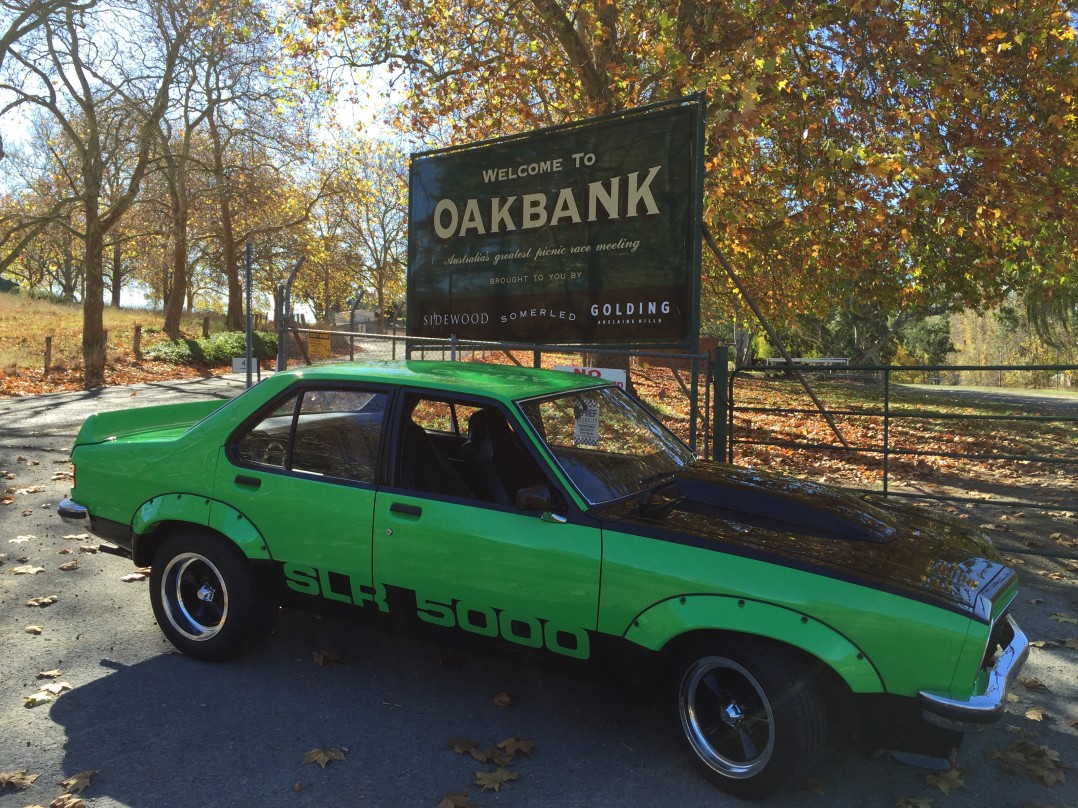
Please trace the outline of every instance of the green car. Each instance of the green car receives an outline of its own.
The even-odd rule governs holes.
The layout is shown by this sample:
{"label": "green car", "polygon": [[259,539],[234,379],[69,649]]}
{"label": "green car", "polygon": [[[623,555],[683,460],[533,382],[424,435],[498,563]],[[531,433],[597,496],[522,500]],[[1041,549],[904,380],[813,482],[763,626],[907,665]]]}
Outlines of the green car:
{"label": "green car", "polygon": [[801,781],[821,762],[829,720],[840,714],[861,716],[871,742],[901,752],[946,758],[966,730],[990,726],[1003,712],[1007,689],[1027,656],[1027,639],[1008,613],[1017,593],[1017,577],[985,539],[916,509],[760,471],[701,461],[637,400],[617,387],[578,375],[462,361],[327,365],[278,373],[226,403],[211,401],[96,414],[84,422],[71,453],[77,481],[58,511],[152,568],[150,591],[154,615],[170,642],[187,655],[212,660],[227,658],[270,631],[279,605],[357,611],[574,663],[602,664],[634,684],[659,684],[680,742],[705,775],[730,792],[753,798]]}

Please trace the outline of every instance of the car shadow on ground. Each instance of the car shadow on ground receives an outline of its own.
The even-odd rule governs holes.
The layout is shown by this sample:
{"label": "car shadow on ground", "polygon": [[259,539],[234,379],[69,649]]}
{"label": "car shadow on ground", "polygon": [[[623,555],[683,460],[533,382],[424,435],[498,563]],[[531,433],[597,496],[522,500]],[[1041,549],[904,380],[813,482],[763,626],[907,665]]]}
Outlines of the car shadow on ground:
{"label": "car shadow on ground", "polygon": [[[51,718],[66,730],[64,771],[97,770],[89,796],[107,796],[126,806],[255,805],[314,805],[435,806],[447,794],[465,791],[484,805],[577,805],[634,804],[635,797],[661,783],[685,805],[706,804],[718,795],[684,763],[656,709],[630,704],[617,689],[527,665],[351,623],[284,611],[271,641],[237,661],[211,664],[168,653],[128,667],[104,660],[113,672],[66,694],[51,707]],[[531,740],[537,747],[531,758],[519,754],[509,768],[520,776],[495,795],[474,787],[475,772],[496,768],[454,753],[447,741],[466,737],[485,749],[513,736]],[[345,760],[321,767],[303,763],[304,754],[317,747],[345,749]],[[342,655],[343,661],[317,665],[314,652]],[[496,706],[494,696],[507,693],[512,705]],[[618,771],[616,780],[595,773]]]}

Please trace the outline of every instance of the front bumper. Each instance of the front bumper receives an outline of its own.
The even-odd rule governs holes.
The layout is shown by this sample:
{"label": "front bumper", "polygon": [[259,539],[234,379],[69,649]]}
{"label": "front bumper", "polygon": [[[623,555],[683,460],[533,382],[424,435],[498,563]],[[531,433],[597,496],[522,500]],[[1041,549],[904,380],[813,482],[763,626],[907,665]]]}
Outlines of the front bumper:
{"label": "front bumper", "polygon": [[64,499],[58,504],[57,509],[58,514],[65,523],[82,527],[88,527],[90,523],[90,516],[89,512],[85,507],[80,505],[69,499]]}
{"label": "front bumper", "polygon": [[919,692],[919,700],[923,710],[923,718],[930,723],[943,728],[962,731],[981,730],[999,720],[1005,709],[1008,690],[1029,655],[1028,639],[1009,614],[1005,618],[1012,633],[1012,637],[1006,648],[1002,649],[988,673],[987,687],[983,694],[963,700],[925,691]]}

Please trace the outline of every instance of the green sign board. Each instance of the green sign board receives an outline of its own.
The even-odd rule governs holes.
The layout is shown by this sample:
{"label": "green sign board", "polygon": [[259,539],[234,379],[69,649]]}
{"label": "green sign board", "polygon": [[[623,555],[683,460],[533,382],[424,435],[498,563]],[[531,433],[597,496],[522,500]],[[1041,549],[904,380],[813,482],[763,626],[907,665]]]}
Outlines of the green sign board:
{"label": "green sign board", "polygon": [[697,323],[703,145],[700,98],[691,98],[506,139],[414,155],[411,163],[408,292],[408,332],[418,336],[535,343],[691,345]]}

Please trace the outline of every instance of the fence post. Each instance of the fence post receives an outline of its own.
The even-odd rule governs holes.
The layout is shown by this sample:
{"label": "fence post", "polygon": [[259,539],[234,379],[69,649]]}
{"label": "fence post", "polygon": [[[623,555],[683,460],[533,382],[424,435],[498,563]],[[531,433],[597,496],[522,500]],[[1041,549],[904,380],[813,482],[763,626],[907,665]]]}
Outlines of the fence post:
{"label": "fence post", "polygon": [[889,438],[890,414],[890,380],[891,376],[889,367],[883,369],[884,377],[884,411],[883,415],[884,419],[883,430],[883,493],[885,497],[888,493],[889,477],[889,459],[890,455]]}
{"label": "fence post", "polygon": [[[691,376],[690,387],[690,412],[689,435],[689,445],[696,453],[698,432],[697,421],[700,413],[699,406],[699,355],[694,355],[689,363]],[[703,453],[706,455],[706,447]]]}
{"label": "fence post", "polygon": [[714,382],[713,425],[713,445],[712,458],[717,461],[731,462],[727,446],[727,422],[729,402],[727,393],[728,385],[728,374],[729,350],[728,346],[717,346],[714,350],[714,367],[713,378]]}
{"label": "fence post", "polygon": [[142,328],[141,324],[136,324],[134,327],[133,350],[136,360],[137,361],[141,361],[142,357],[141,352],[141,332]]}
{"label": "fence post", "polygon": [[48,375],[51,367],[52,351],[52,336],[45,336],[45,343],[44,368],[44,374]]}

